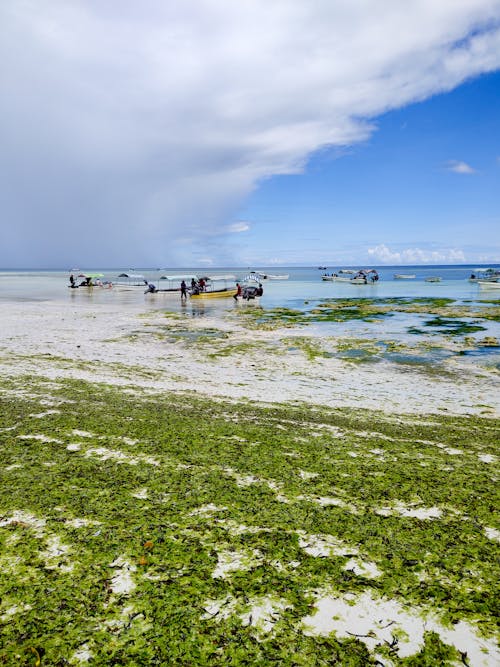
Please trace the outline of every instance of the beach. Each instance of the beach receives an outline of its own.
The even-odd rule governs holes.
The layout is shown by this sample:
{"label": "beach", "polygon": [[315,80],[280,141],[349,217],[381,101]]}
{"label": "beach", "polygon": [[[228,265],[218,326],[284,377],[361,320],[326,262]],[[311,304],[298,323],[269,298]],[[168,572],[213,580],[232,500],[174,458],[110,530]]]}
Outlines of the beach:
{"label": "beach", "polygon": [[[340,343],[376,344],[378,340],[390,340],[394,322],[373,324],[365,331],[354,331],[341,322],[329,326],[326,333],[314,323],[307,326],[246,327],[245,314],[259,314],[259,306],[239,302],[238,307],[207,313],[189,307],[180,310],[177,295],[159,296],[156,301],[145,305],[141,293],[126,307],[114,302],[111,294],[103,301],[90,301],[87,295],[79,294],[69,302],[49,301],[0,304],[2,323],[2,372],[10,374],[39,374],[123,385],[134,384],[143,390],[160,391],[191,391],[211,397],[255,400],[261,402],[301,402],[328,407],[346,406],[402,413],[488,414],[499,416],[500,394],[497,390],[498,374],[496,366],[485,365],[479,357],[454,356],[443,363],[440,359],[423,364],[399,363],[383,360],[378,363],[356,363],[357,357],[338,357],[333,354]],[[467,348],[462,339],[451,342],[449,336],[434,337],[431,346],[462,350]],[[314,345],[321,345],[316,356],[303,353],[306,338]],[[482,350],[495,352],[495,345]]]}
{"label": "beach", "polygon": [[0,301],[2,328],[0,353],[2,414],[0,423],[3,489],[0,529],[3,551],[0,563],[10,578],[2,585],[0,611],[4,664],[32,664],[38,655],[47,664],[134,664],[294,664],[293,653],[305,664],[399,665],[412,656],[416,664],[460,664],[489,667],[499,662],[495,623],[496,558],[500,528],[495,510],[498,467],[498,379],[495,301],[467,304],[428,297],[404,300],[383,296],[376,302],[356,297],[298,304],[232,303],[217,307],[181,305],[179,295],[132,295],[126,303],[103,290],[95,298],[82,292],[69,297]]}

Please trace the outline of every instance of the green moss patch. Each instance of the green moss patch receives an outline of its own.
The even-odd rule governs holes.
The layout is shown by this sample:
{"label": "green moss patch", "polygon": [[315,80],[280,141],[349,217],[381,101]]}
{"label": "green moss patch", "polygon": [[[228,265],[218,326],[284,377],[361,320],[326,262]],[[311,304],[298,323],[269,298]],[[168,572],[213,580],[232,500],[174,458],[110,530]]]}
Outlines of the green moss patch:
{"label": "green moss patch", "polygon": [[[477,637],[494,637],[499,609],[495,586],[498,581],[498,421],[473,417],[391,418],[361,410],[325,410],[211,401],[164,393],[150,398],[104,386],[69,381],[50,383],[23,378],[4,382],[0,410],[0,573],[0,663],[32,666],[39,655],[42,665],[78,664],[89,657],[90,664],[267,665],[369,665],[385,654],[395,664],[444,664],[461,656],[445,635],[429,633],[409,658],[400,656],[397,641],[372,648],[361,636],[307,634],[304,619],[315,614],[321,590],[341,600],[366,596],[380,604],[388,600],[436,615],[445,628],[466,622]],[[47,411],[47,400],[59,406]]]}

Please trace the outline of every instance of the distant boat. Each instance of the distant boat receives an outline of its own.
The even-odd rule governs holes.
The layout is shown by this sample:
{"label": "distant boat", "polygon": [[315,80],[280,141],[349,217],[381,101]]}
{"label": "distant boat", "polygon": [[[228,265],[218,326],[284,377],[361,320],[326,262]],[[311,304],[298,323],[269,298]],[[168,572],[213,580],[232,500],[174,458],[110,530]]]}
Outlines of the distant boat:
{"label": "distant boat", "polygon": [[413,274],[394,274],[394,279],[415,279],[417,275]]}
{"label": "distant boat", "polygon": [[356,274],[357,272],[356,270],[348,269],[340,269],[338,273],[341,274]]}
{"label": "distant boat", "polygon": [[341,282],[349,282],[353,279],[352,278],[339,276],[335,274],[330,275],[326,274],[322,274],[322,280],[324,281]]}
{"label": "distant boat", "polygon": [[500,270],[492,268],[480,268],[474,269],[468,280],[471,282],[496,282],[500,280]]}
{"label": "distant boat", "polygon": [[425,282],[435,283],[440,282],[442,281],[441,277],[437,276],[430,276],[425,278]]}
{"label": "distant boat", "polygon": [[500,282],[497,282],[489,280],[478,280],[477,282],[481,288],[492,289],[500,289]]}
{"label": "distant boat", "polygon": [[259,271],[252,271],[250,275],[255,275],[256,277],[255,279],[260,281],[263,280],[286,280],[289,278],[289,274],[272,274],[266,273]]}
{"label": "distant boat", "polygon": [[328,268],[325,266],[320,266],[319,265],[318,270],[325,270]]}

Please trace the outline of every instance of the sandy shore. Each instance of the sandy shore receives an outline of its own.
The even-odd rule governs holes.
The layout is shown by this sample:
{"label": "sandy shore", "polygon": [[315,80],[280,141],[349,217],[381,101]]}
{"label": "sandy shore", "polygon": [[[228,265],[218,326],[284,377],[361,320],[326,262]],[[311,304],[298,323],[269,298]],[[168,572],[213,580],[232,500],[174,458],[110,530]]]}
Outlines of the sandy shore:
{"label": "sandy shore", "polygon": [[[284,338],[308,337],[308,328],[265,330],[248,330],[233,318],[207,316],[196,318],[187,313],[185,317],[169,319],[162,310],[146,310],[144,304],[123,308],[117,304],[24,302],[1,304],[0,368],[4,375],[32,374],[53,378],[68,377],[120,385],[134,385],[142,390],[160,391],[165,390],[185,391],[212,396],[273,402],[303,402],[331,407],[352,407],[382,410],[387,413],[411,413],[480,414],[491,417],[500,415],[500,396],[497,373],[456,357],[448,364],[446,373],[427,373],[392,363],[356,364],[335,357],[310,359],[299,350],[279,354],[265,353]],[[226,344],[250,348],[244,353],[210,356],[211,341],[168,340],[169,326],[183,328],[194,334],[205,329],[224,331]]]}

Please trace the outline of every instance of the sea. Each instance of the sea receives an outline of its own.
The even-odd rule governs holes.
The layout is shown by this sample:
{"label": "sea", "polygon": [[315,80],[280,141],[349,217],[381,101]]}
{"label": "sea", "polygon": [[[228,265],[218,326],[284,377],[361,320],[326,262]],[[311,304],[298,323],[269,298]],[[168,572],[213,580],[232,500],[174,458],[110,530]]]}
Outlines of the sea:
{"label": "sea", "polygon": [[[166,282],[159,279],[163,275],[229,275],[235,278],[227,282],[233,286],[235,281],[243,281],[252,270],[266,275],[289,275],[287,280],[263,280],[264,293],[260,300],[260,306],[267,308],[308,308],[317,301],[328,299],[418,297],[439,297],[450,298],[462,304],[500,299],[500,289],[483,289],[476,283],[469,282],[470,275],[489,267],[500,270],[500,264],[488,266],[472,265],[374,266],[379,275],[378,283],[363,285],[323,281],[322,274],[337,272],[341,269],[358,270],[355,266],[342,266],[322,268],[314,267],[222,267],[207,269],[192,267],[159,269],[145,268],[106,268],[96,267],[72,271],[76,277],[80,273],[103,273],[101,281],[120,282],[119,273],[131,273],[143,275],[147,281],[161,287],[167,287]],[[0,300],[4,302],[43,301],[74,303],[84,299],[88,303],[118,303],[125,307],[166,308],[175,310],[180,301],[179,293],[163,292],[157,295],[145,294],[140,287],[132,291],[96,289],[90,290],[69,289],[69,270],[0,269]],[[204,303],[205,312],[209,313],[234,307],[229,299],[215,299]],[[394,274],[406,274],[415,275],[414,279],[395,279]],[[426,277],[439,277],[441,282],[426,282]]]}

